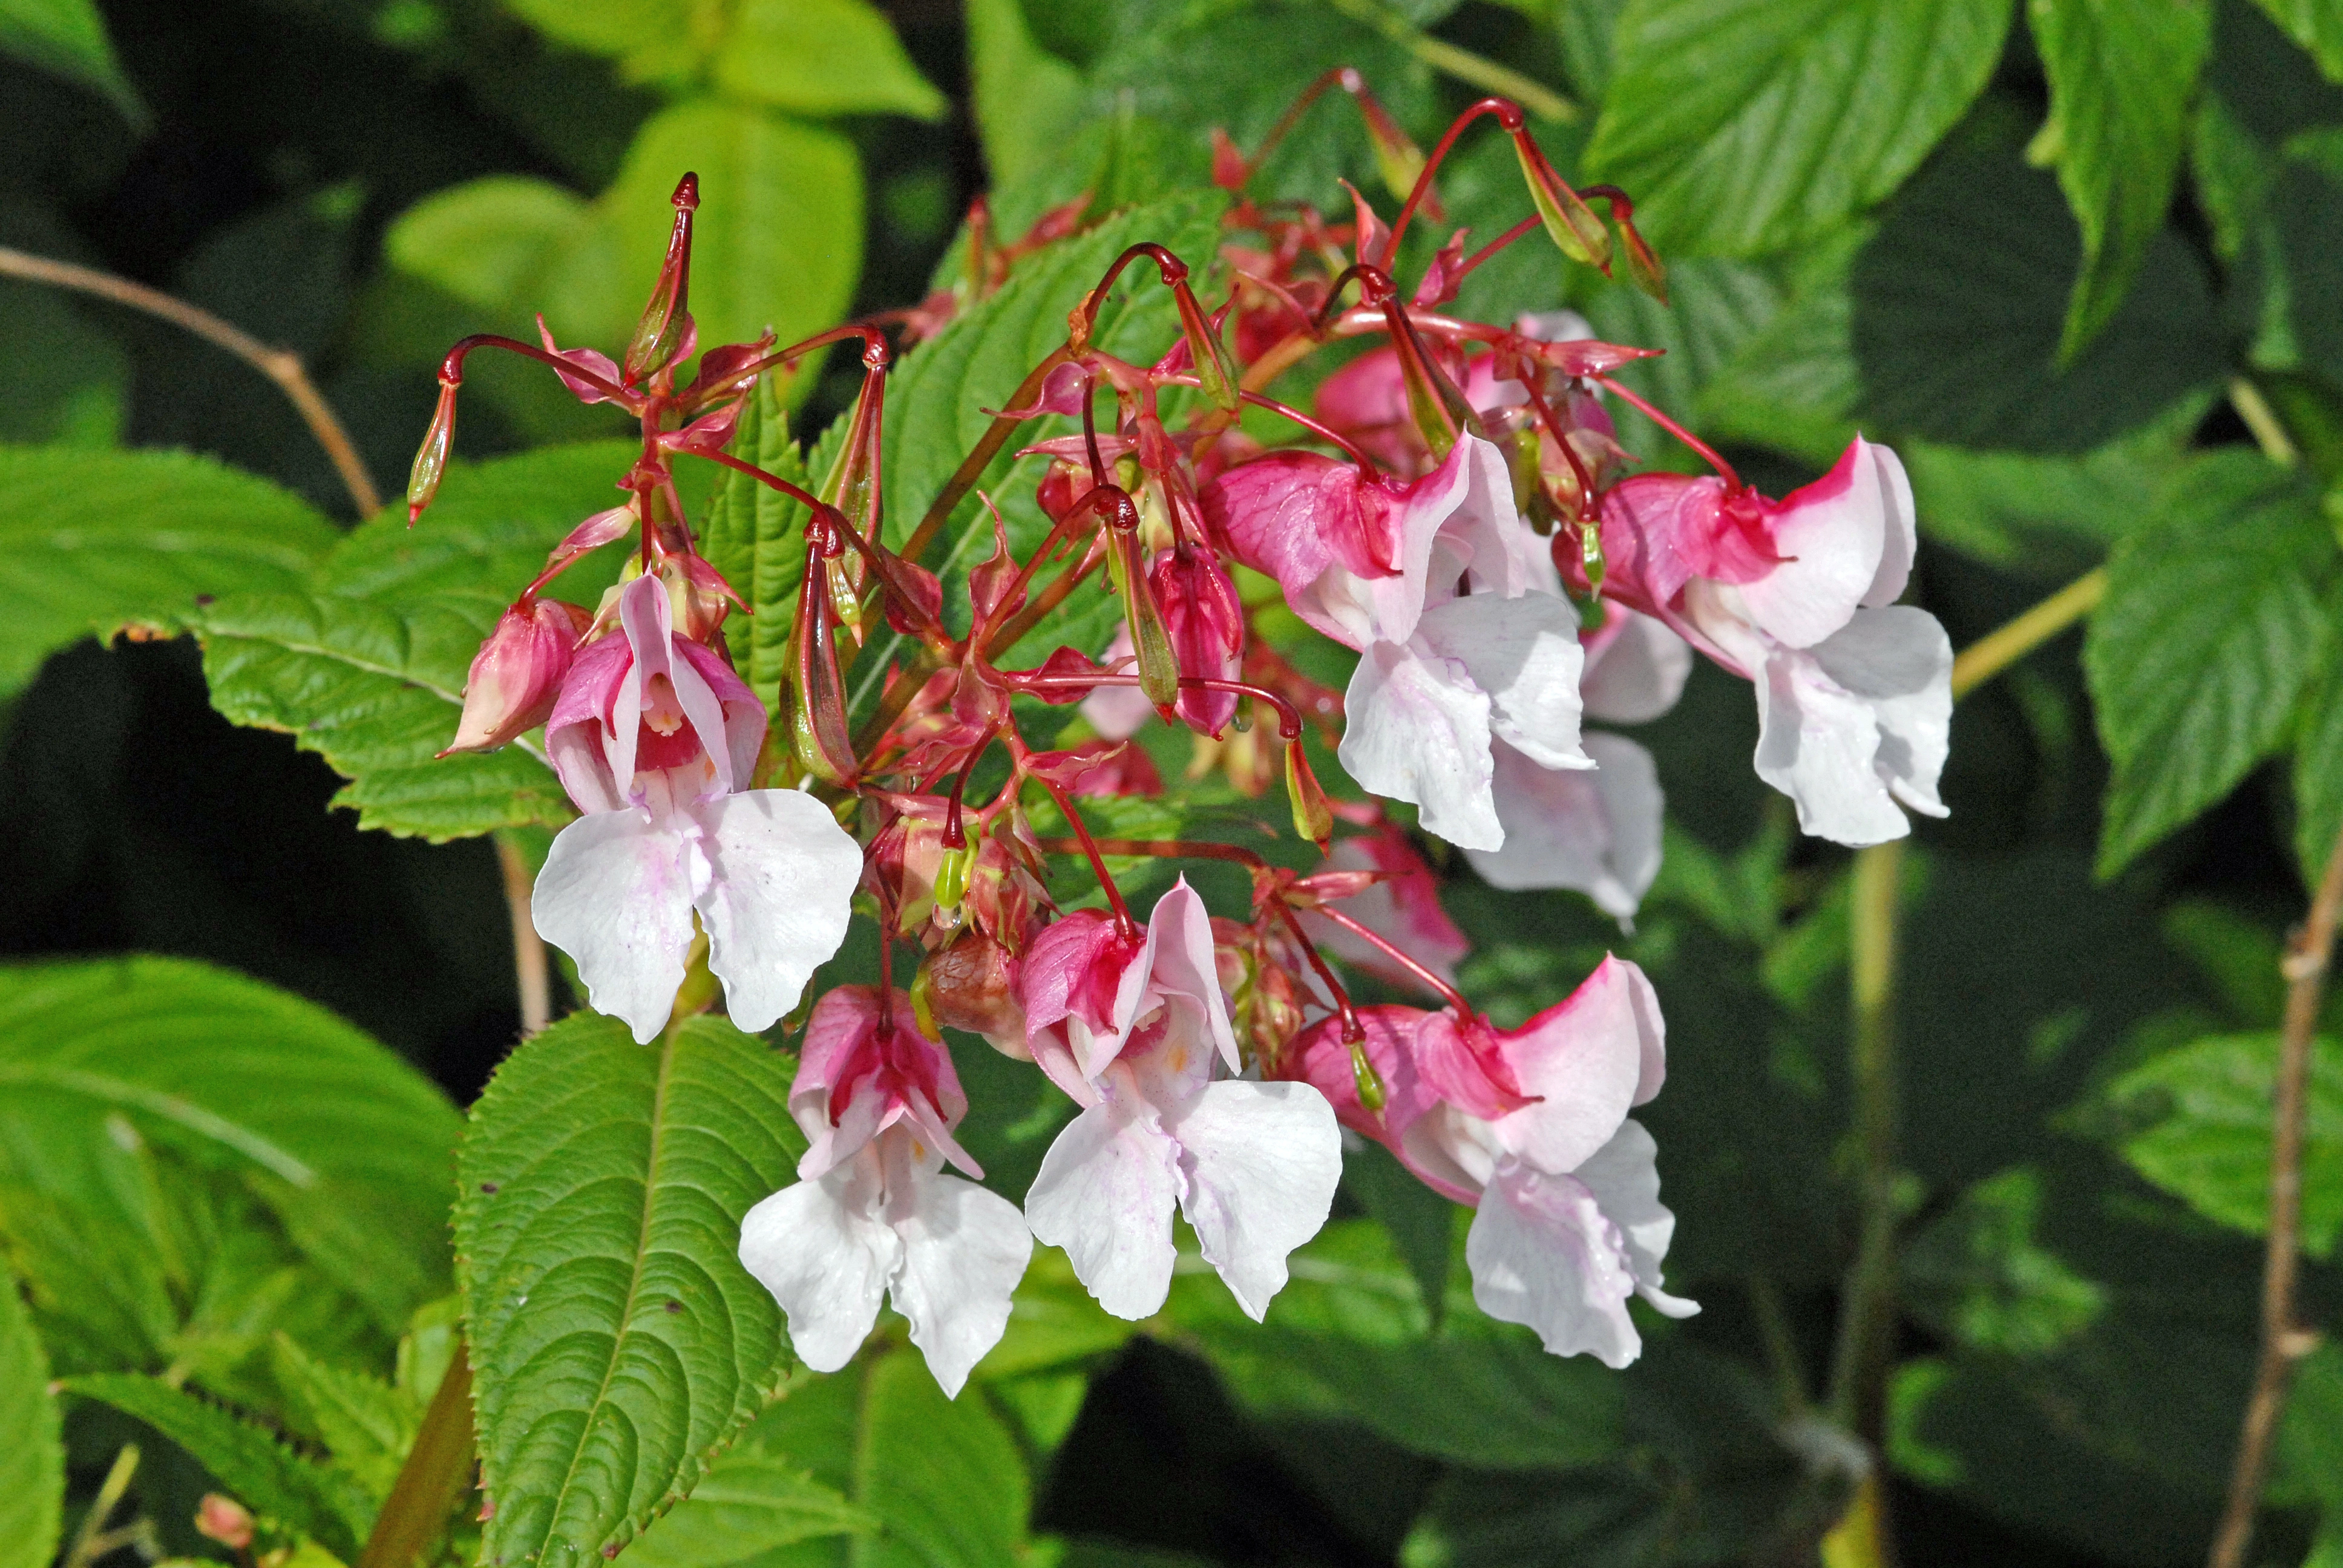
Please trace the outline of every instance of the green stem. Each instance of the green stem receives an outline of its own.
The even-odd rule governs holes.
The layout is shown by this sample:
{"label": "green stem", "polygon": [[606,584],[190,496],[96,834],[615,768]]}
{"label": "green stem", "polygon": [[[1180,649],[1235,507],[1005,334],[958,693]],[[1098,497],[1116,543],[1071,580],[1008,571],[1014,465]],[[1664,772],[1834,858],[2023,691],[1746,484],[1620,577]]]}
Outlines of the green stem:
{"label": "green stem", "polygon": [[468,1487],[474,1461],[474,1432],[468,1347],[459,1334],[455,1342],[449,1364],[427,1408],[422,1424],[357,1560],[356,1568],[407,1568],[420,1561],[443,1532],[448,1516]]}
{"label": "green stem", "polygon": [[1541,119],[1564,123],[1575,122],[1582,115],[1578,106],[1554,89],[1517,71],[1425,33],[1376,0],[1328,0],[1335,10],[1376,30],[1428,65],[1471,86],[1513,99]]}
{"label": "green stem", "polygon": [[100,1538],[104,1523],[120,1503],[140,1462],[140,1449],[135,1444],[126,1444],[120,1449],[78,1529],[71,1545],[62,1560],[62,1568],[85,1568],[96,1556],[94,1548]]}
{"label": "green stem", "polygon": [[1893,1010],[1897,939],[1897,893],[1906,840],[1895,839],[1860,850],[1855,862],[1851,913],[1852,1077],[1860,1168],[1858,1192],[1860,1234],[1844,1299],[1832,1377],[1832,1416],[1877,1452],[1884,1438],[1885,1398],[1897,1315],[1895,1248],[1897,1221],[1896,1183],[1899,1119]]}

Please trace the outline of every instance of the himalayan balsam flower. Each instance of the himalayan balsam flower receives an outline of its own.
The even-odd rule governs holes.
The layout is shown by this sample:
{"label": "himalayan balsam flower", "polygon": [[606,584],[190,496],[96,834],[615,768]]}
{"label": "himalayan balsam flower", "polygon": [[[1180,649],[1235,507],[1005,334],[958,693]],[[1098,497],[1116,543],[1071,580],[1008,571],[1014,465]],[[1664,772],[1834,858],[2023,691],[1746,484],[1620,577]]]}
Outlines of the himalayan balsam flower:
{"label": "himalayan balsam flower", "polygon": [[538,932],[575,960],[595,1009],[628,1021],[638,1041],[649,1042],[666,1023],[685,972],[696,910],[709,939],[709,967],[724,983],[729,1016],[743,1030],[763,1030],[795,1005],[809,976],[841,943],[863,859],[858,844],[816,799],[797,790],[744,789],[768,727],[764,709],[716,652],[672,633],[669,594],[660,578],[647,574],[627,584],[619,598],[622,635],[608,636],[577,654],[547,728],[548,750],[569,796],[585,814],[558,835],[536,886],[531,908]]}
{"label": "himalayan balsam flower", "polygon": [[1385,1143],[1426,1184],[1476,1211],[1465,1243],[1475,1302],[1492,1317],[1533,1327],[1551,1353],[1592,1353],[1614,1369],[1630,1363],[1642,1347],[1625,1302],[1635,1293],[1672,1318],[1698,1309],[1662,1289],[1662,1267],[1674,1220],[1659,1201],[1654,1141],[1626,1112],[1657,1094],[1664,1075],[1664,1029],[1651,986],[1634,964],[1609,957],[1573,995],[1513,1030],[1497,1030],[1484,1020],[1391,1006],[1362,1009],[1369,1055],[1386,1084],[1387,1102],[1380,1117],[1360,1107],[1338,1019],[1322,1021],[1299,1041],[1299,1070],[1332,1098],[1347,1126]]}
{"label": "himalayan balsam flower", "polygon": [[1308,1083],[1214,1079],[1216,1058],[1234,1074],[1239,1060],[1203,903],[1182,878],[1160,900],[1140,941],[1121,935],[1110,916],[1073,911],[1036,938],[1023,962],[1029,1045],[1037,1062],[1085,1109],[1054,1141],[1027,1198],[1026,1213],[1037,1239],[1065,1249],[1078,1276],[1110,1313],[1137,1321],[1164,1304],[1175,1260],[1172,1221],[1175,1203],[1194,1229],[1202,1251],[1248,1314],[1258,1321],[1287,1280],[1287,1256],[1324,1224],[1341,1173],[1340,1140],[1332,1107]]}
{"label": "himalayan balsam flower", "polygon": [[1578,681],[1584,661],[1574,608],[1561,596],[1543,544],[1518,517],[1503,457],[1489,442],[1465,435],[1436,469],[1406,486],[1363,479],[1354,467],[1309,454],[1274,454],[1228,471],[1205,490],[1204,507],[1241,561],[1276,578],[1297,616],[1362,655],[1345,697],[1345,732],[1337,754],[1349,775],[1369,792],[1418,805],[1423,828],[1465,849],[1499,849],[1505,839],[1493,799],[1494,741],[1503,741],[1545,769],[1585,769],[1594,765],[1580,747]]}
{"label": "himalayan balsam flower", "polygon": [[789,1106],[810,1143],[798,1168],[799,1181],[757,1203],[743,1221],[739,1251],[742,1264],[771,1292],[787,1314],[792,1348],[808,1367],[825,1373],[850,1362],[875,1322],[882,1293],[910,1323],[910,1333],[947,1396],[957,1396],[975,1363],[1001,1339],[1010,1315],[1012,1292],[1029,1261],[1032,1241],[1016,1205],[973,1182],[940,1173],[946,1160],[980,1179],[982,1171],[950,1135],[968,1106],[950,1055],[941,1043],[921,1033],[909,1000],[892,992],[891,1030],[881,1030],[880,993],[870,987],[840,987],[826,993],[811,1013]]}
{"label": "himalayan balsam flower", "polygon": [[1756,772],[1795,800],[1804,831],[1856,847],[1906,835],[1909,821],[1897,803],[1933,817],[1946,814],[1936,790],[1949,740],[1951,647],[1940,625],[1926,612],[1893,603],[1906,587],[1916,542],[1909,481],[1893,451],[1856,437],[1827,476],[1777,502],[1719,478],[1648,473],[1624,480],[1604,496],[1601,535],[1611,574],[1605,588],[1665,622],[1727,668],[1754,681],[1761,718]]}

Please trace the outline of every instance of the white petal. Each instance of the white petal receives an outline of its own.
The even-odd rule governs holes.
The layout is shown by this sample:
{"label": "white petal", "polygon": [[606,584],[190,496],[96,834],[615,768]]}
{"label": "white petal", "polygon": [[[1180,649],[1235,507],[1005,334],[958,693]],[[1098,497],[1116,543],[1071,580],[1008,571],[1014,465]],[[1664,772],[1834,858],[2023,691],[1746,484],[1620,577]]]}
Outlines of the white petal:
{"label": "white petal", "polygon": [[1492,885],[1504,890],[1569,889],[1586,893],[1600,910],[1623,922],[1632,917],[1660,868],[1663,799],[1651,755],[1634,740],[1590,731],[1584,747],[1599,766],[1594,771],[1546,769],[1501,741],[1494,749],[1493,799],[1505,839],[1498,851],[1466,850],[1474,869]]}
{"label": "white petal", "polygon": [[932,1374],[948,1397],[956,1397],[975,1363],[1001,1338],[1011,1310],[1011,1295],[1029,1262],[1032,1241],[1022,1214],[1012,1202],[985,1189],[955,1177],[935,1174],[916,1186],[916,1203],[892,1220],[903,1245],[902,1262],[891,1286],[892,1305],[910,1321],[911,1341],[921,1350]]}
{"label": "white petal", "polygon": [[1876,608],[1892,604],[1904,591],[1916,551],[1916,509],[1908,477],[1896,454],[1887,447],[1867,443],[1858,437],[1855,443],[1875,465],[1885,505],[1885,516],[1881,562],[1875,578],[1860,602],[1865,607]]}
{"label": "white petal", "polygon": [[707,872],[689,819],[670,816],[655,822],[651,812],[639,806],[580,817],[558,834],[532,892],[532,917],[540,935],[575,960],[594,1009],[628,1022],[639,1043],[657,1037],[670,1015],[692,937],[690,910]]}
{"label": "white petal", "polygon": [[742,1265],[772,1293],[787,1315],[793,1352],[810,1368],[822,1372],[836,1371],[852,1358],[875,1322],[885,1283],[901,1261],[902,1240],[879,1216],[879,1162],[874,1151],[815,1180],[786,1187],[753,1207],[743,1221],[739,1252]]}
{"label": "white petal", "polygon": [[1593,768],[1581,748],[1579,678],[1584,660],[1576,610],[1566,600],[1541,594],[1526,594],[1511,599],[1477,595],[1427,609],[1418,623],[1418,638],[1436,654],[1463,663],[1474,684],[1491,699],[1491,731],[1541,764],[1552,768]]}
{"label": "white petal", "polygon": [[1880,470],[1857,438],[1825,478],[1794,493],[1775,519],[1773,542],[1776,554],[1788,558],[1763,577],[1739,586],[1752,622],[1787,647],[1805,648],[1843,628],[1880,575],[1888,525],[1889,501]]}
{"label": "white petal", "polygon": [[1346,693],[1345,730],[1337,756],[1349,777],[1372,793],[1416,804],[1423,829],[1464,848],[1496,849],[1503,839],[1490,793],[1490,699],[1474,686],[1461,662],[1423,656],[1416,647],[1376,642],[1363,652]]}
{"label": "white petal", "polygon": [[1896,799],[1933,816],[1945,814],[1935,788],[1949,745],[1951,648],[1940,626],[1925,612],[1904,607],[1861,610],[1842,632],[1812,650],[1770,649],[1757,676],[1761,729],[1755,765],[1760,776],[1796,801],[1802,830],[1845,844],[1861,846],[1903,836],[1910,829]]}
{"label": "white petal", "polygon": [[1133,1321],[1151,1316],[1165,1301],[1175,1255],[1171,1216],[1185,1183],[1178,1168],[1179,1146],[1147,1117],[1132,1115],[1111,1100],[1083,1111],[1054,1140],[1029,1191],[1024,1212],[1037,1240],[1065,1250],[1077,1275],[1108,1312]]}
{"label": "white petal", "polygon": [[1678,699],[1693,667],[1693,648],[1680,636],[1655,618],[1632,611],[1621,611],[1624,619],[1598,654],[1591,656],[1580,681],[1584,717],[1625,724],[1647,722],[1670,711]]}
{"label": "white petal", "polygon": [[1660,1202],[1655,1143],[1646,1129],[1629,1119],[1609,1143],[1583,1163],[1574,1174],[1594,1194],[1602,1210],[1621,1232],[1624,1252],[1639,1293],[1653,1306],[1673,1319],[1691,1316],[1700,1311],[1696,1303],[1667,1294],[1662,1288],[1662,1265],[1676,1223],[1671,1211]]}
{"label": "white petal", "polygon": [[1288,1279],[1287,1256],[1324,1225],[1342,1171],[1341,1135],[1332,1107],[1319,1091],[1306,1083],[1225,1081],[1208,1085],[1165,1127],[1180,1143],[1189,1188],[1182,1206],[1198,1236],[1204,1258],[1216,1268],[1245,1312],[1258,1322]]}
{"label": "white petal", "polygon": [[706,846],[713,875],[698,903],[710,939],[709,967],[725,984],[728,1009],[736,1025],[750,1033],[763,1030],[796,1004],[814,969],[833,956],[846,935],[851,898],[861,873],[861,850],[825,808],[809,795],[796,790],[758,789],[722,797],[694,809],[707,829]]}
{"label": "white petal", "polygon": [[1467,482],[1465,495],[1439,534],[1425,603],[1430,606],[1450,597],[1449,586],[1463,572],[1474,591],[1514,598],[1548,580],[1559,587],[1549,549],[1521,519],[1514,504],[1511,475],[1502,453],[1488,440],[1467,434],[1459,438]]}
{"label": "white petal", "polygon": [[1491,1317],[1533,1327],[1547,1352],[1562,1356],[1590,1352],[1614,1369],[1624,1368],[1639,1355],[1642,1342],[1624,1305],[1634,1286],[1617,1229],[1604,1216],[1591,1190],[1573,1177],[1546,1175],[1511,1159],[1501,1163],[1482,1198],[1467,1236],[1466,1254],[1476,1304]]}

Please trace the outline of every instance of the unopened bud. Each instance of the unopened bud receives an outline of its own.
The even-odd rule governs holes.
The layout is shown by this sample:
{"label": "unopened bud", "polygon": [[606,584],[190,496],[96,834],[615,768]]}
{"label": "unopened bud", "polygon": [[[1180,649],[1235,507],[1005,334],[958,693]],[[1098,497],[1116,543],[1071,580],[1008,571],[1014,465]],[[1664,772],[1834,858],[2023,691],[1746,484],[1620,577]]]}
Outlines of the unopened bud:
{"label": "unopened bud", "polygon": [[1229,356],[1219,330],[1207,316],[1185,280],[1173,285],[1175,303],[1201,387],[1210,400],[1225,412],[1235,413],[1241,406],[1240,375]]}
{"label": "unopened bud", "polygon": [[658,282],[629,341],[621,363],[624,377],[630,384],[636,383],[675,360],[690,330],[691,321],[687,306],[693,219],[699,198],[696,174],[685,173],[672,195],[675,216],[669,246]]}
{"label": "unopened bud", "polygon": [[1143,564],[1137,508],[1126,494],[1118,498],[1110,518],[1108,562],[1115,590],[1121,599],[1136,659],[1141,689],[1168,722],[1174,719],[1174,706],[1180,695],[1178,660]]}
{"label": "unopened bud", "polygon": [[1018,1060],[1031,1060],[1025,1042],[1024,1013],[1017,997],[1018,960],[1003,945],[973,930],[929,957],[914,982],[915,1000],[924,985],[930,1016],[943,1026],[981,1035],[998,1050]]}
{"label": "unopened bud", "polygon": [[1664,265],[1626,216],[1619,213],[1619,224],[1627,256],[1630,276],[1635,286],[1663,306],[1669,304]]}
{"label": "unopened bud", "polygon": [[[1342,84],[1357,103],[1366,126],[1379,172],[1390,194],[1403,201],[1411,195],[1427,166],[1425,156],[1355,72],[1346,72]],[[1427,191],[1422,208],[1428,219],[1437,223],[1443,218],[1436,195]]]}
{"label": "unopened bud", "polygon": [[1074,505],[1090,487],[1089,479],[1068,459],[1052,460],[1037,487],[1036,500],[1042,512],[1054,523],[1062,522]]}
{"label": "unopened bud", "polygon": [[455,418],[458,384],[442,378],[434,416],[412,464],[407,496],[411,527],[432,501],[443,477],[449,458]]}
{"label": "unopened bud", "polygon": [[254,1540],[255,1523],[252,1513],[233,1499],[216,1493],[206,1493],[200,1498],[194,1520],[195,1528],[199,1534],[238,1552],[248,1548]]}
{"label": "unopened bud", "polygon": [[1332,808],[1309,763],[1302,737],[1295,737],[1285,745],[1285,777],[1295,831],[1324,850],[1330,844],[1333,821]]}
{"label": "unopened bud", "polygon": [[439,755],[498,749],[545,721],[551,712],[578,642],[591,618],[588,611],[560,601],[548,599],[515,605],[505,611],[472,661],[464,691],[464,703],[456,736]]}
{"label": "unopened bud", "polygon": [[1367,1111],[1380,1113],[1386,1102],[1385,1086],[1367,1053],[1364,1037],[1346,1039],[1345,1042],[1350,1057],[1355,1089],[1360,1105]]}
{"label": "unopened bud", "polygon": [[1515,134],[1517,156],[1534,206],[1547,233],[1565,256],[1609,274],[1611,241],[1608,229],[1575,191],[1562,180],[1523,130]]}

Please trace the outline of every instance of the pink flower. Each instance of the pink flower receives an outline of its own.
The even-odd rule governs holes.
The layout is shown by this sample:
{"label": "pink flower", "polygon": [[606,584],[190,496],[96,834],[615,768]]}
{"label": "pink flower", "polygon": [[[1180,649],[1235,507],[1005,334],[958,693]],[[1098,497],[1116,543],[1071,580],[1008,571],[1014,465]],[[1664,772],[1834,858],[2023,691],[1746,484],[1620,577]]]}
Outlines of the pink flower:
{"label": "pink flower", "polygon": [[1609,957],[1570,998],[1509,1031],[1480,1020],[1392,1006],[1362,1010],[1368,1053],[1387,1086],[1381,1118],[1359,1106],[1339,1020],[1327,1019],[1297,1041],[1297,1069],[1332,1099],[1347,1126],[1385,1143],[1429,1186],[1476,1210],[1465,1246],[1476,1303],[1492,1317],[1532,1326],[1553,1354],[1593,1353],[1615,1369],[1634,1360],[1642,1342],[1624,1303],[1634,1293],[1668,1316],[1687,1316],[1698,1308],[1663,1291],[1661,1265],[1674,1229],[1673,1216],[1659,1203],[1654,1143],[1627,1111],[1655,1096],[1664,1078],[1664,1028],[1649,982],[1634,964]]}
{"label": "pink flower", "polygon": [[1215,1079],[1215,1060],[1232,1076],[1240,1065],[1203,903],[1182,879],[1157,904],[1142,943],[1118,936],[1102,916],[1051,943],[1052,933],[1082,917],[1080,911],[1036,939],[1024,961],[1030,1044],[1036,1060],[1085,1108],[1054,1141],[1027,1197],[1026,1213],[1036,1239],[1065,1249],[1078,1276],[1110,1313],[1134,1320],[1153,1314],[1166,1299],[1175,1256],[1172,1221],[1175,1204],[1194,1228],[1203,1252],[1246,1312],[1258,1321],[1287,1278],[1286,1256],[1323,1225],[1341,1174],[1341,1146],[1332,1108],[1310,1084]]}
{"label": "pink flower", "polygon": [[980,1179],[982,1171],[950,1136],[967,1105],[948,1050],[920,1031],[913,1010],[900,992],[889,993],[889,1029],[881,1030],[880,993],[872,987],[838,987],[823,996],[811,1015],[789,1104],[809,1142],[795,1183],[759,1201],[743,1220],[739,1251],[742,1264],[771,1292],[787,1314],[793,1351],[813,1371],[834,1372],[850,1360],[875,1322],[882,1293],[910,1323],[910,1335],[947,1396],[956,1396],[975,1363],[1001,1339],[1010,1313],[1012,1292],[1029,1262],[1031,1241],[1015,1204],[973,1183],[940,1173],[946,1160]]}
{"label": "pink flower", "polygon": [[1907,579],[1916,541],[1909,485],[1893,452],[1857,437],[1826,477],[1777,502],[1718,478],[1651,474],[1626,478],[1605,494],[1601,528],[1611,591],[1636,608],[1658,617],[1727,668],[1754,681],[1761,715],[1756,771],[1795,801],[1804,830],[1849,845],[1873,844],[1910,831],[1903,808],[1945,816],[1936,784],[1949,744],[1951,648],[1940,625],[1922,610],[1894,605]]}
{"label": "pink flower", "polygon": [[[1235,587],[1213,553],[1183,543],[1158,553],[1149,574],[1182,677],[1235,680],[1239,678],[1245,639],[1245,615]],[[1182,689],[1175,706],[1178,716],[1201,734],[1218,737],[1235,715],[1236,693]]]}
{"label": "pink flower", "polygon": [[813,797],[793,790],[745,789],[768,726],[763,708],[717,653],[671,632],[669,596],[660,578],[644,575],[625,585],[619,598],[622,633],[589,645],[574,661],[548,724],[547,749],[571,799],[586,814],[558,835],[536,886],[531,908],[539,933],[573,957],[597,1009],[627,1020],[639,1041],[650,1041],[666,1023],[684,975],[696,910],[709,938],[709,967],[724,983],[730,1016],[744,1030],[762,1030],[795,1004],[813,970],[833,954],[843,939],[863,859],[858,844]]}
{"label": "pink flower", "polygon": [[[1324,870],[1376,872],[1382,879],[1340,902],[1339,910],[1453,983],[1453,965],[1471,950],[1469,940],[1440,905],[1437,879],[1402,829],[1384,821],[1373,831],[1338,840],[1325,859]],[[1324,917],[1305,911],[1300,917],[1313,943],[1348,963],[1393,984],[1420,989],[1423,982],[1372,943]]]}
{"label": "pink flower", "polygon": [[508,608],[471,663],[464,691],[464,703],[456,735],[440,757],[458,751],[494,749],[545,722],[553,709],[559,687],[571,664],[574,648],[591,618],[582,608],[555,600],[539,600]]}
{"label": "pink flower", "polygon": [[1240,561],[1277,578],[1291,608],[1309,624],[1362,654],[1345,696],[1346,729],[1337,755],[1352,778],[1373,793],[1418,805],[1423,828],[1463,847],[1497,849],[1504,839],[1493,796],[1493,740],[1502,739],[1546,768],[1591,768],[1579,744],[1581,651],[1575,610],[1563,597],[1544,546],[1515,513],[1505,460],[1491,443],[1466,435],[1435,470],[1404,487],[1276,455],[1230,471],[1204,492],[1204,508]]}

